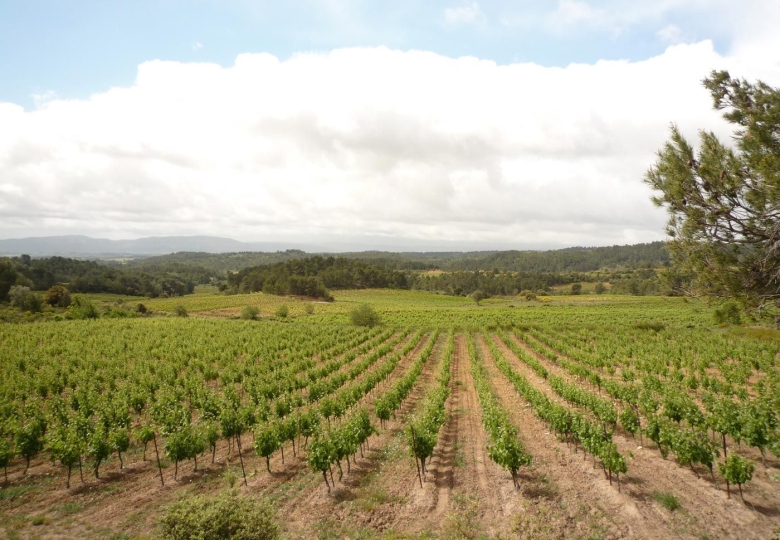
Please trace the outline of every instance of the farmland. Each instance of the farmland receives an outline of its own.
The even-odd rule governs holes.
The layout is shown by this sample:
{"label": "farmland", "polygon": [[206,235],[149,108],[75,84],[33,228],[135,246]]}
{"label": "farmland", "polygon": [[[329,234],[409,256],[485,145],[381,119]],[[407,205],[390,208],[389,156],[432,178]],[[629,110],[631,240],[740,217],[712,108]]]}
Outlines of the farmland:
{"label": "farmland", "polygon": [[[91,320],[57,320],[0,326],[0,464],[7,460],[7,477],[0,490],[0,538],[154,538],[163,507],[192,494],[216,494],[232,487],[242,497],[272,500],[285,538],[770,538],[780,523],[780,376],[778,331],[713,325],[712,307],[682,298],[593,295],[487,299],[480,306],[468,298],[409,291],[358,290],[336,292],[333,303],[254,293],[225,296],[208,292],[168,299],[94,295],[91,300],[104,309],[145,305],[147,316]],[[350,310],[367,303],[379,313],[382,324],[369,329],[350,324]],[[725,485],[726,463],[753,467],[751,480]],[[244,307],[257,306],[259,320],[240,320]]]}

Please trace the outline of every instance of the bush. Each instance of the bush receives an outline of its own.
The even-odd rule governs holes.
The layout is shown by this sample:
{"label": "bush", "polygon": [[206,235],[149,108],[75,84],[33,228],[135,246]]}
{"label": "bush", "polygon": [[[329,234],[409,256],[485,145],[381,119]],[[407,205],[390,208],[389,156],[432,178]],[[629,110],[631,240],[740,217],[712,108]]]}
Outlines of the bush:
{"label": "bush", "polygon": [[741,324],[740,307],[734,302],[729,301],[724,303],[721,307],[715,310],[714,315],[715,322],[718,324],[732,324],[737,325]]}
{"label": "bush", "polygon": [[350,319],[352,323],[357,326],[373,327],[380,324],[381,321],[378,313],[368,304],[363,304],[353,309],[350,313]]}
{"label": "bush", "polygon": [[193,496],[179,501],[167,507],[160,521],[163,540],[220,540],[224,539],[247,540],[271,540],[279,538],[279,530],[274,509],[265,499],[256,499],[240,496],[234,489],[215,497]]}
{"label": "bush", "polygon": [[486,298],[487,298],[487,296],[483,291],[479,290],[474,290],[476,291],[472,292],[470,296],[474,301],[478,306],[482,300]]}
{"label": "bush", "polygon": [[29,311],[35,313],[40,312],[43,304],[40,295],[32,292],[30,288],[26,286],[17,286],[19,285],[10,287],[8,295],[12,305],[23,311]]}
{"label": "bush", "polygon": [[533,291],[528,290],[524,290],[519,294],[524,297],[526,301],[530,301],[534,300],[538,297],[537,296]]}
{"label": "bush", "polygon": [[185,318],[189,316],[187,309],[182,305],[180,304],[173,308],[173,314],[178,317],[183,317]]}
{"label": "bush", "polygon": [[147,314],[148,310],[146,306],[142,303],[138,303],[136,307],[136,312],[143,315]]}
{"label": "bush", "polygon": [[606,292],[606,287],[602,282],[598,282],[595,286],[594,290],[595,294],[602,294]]}
{"label": "bush", "polygon": [[579,283],[574,283],[571,285],[570,294],[573,295],[578,295],[582,293],[582,285]]}
{"label": "bush", "polygon": [[277,309],[275,313],[276,316],[281,318],[285,318],[288,316],[289,312],[289,308],[285,305],[280,305]]}
{"label": "bush", "polygon": [[95,319],[99,317],[99,314],[97,309],[93,303],[83,296],[78,295],[73,297],[72,302],[67,313],[68,318],[77,319]]}
{"label": "bush", "polygon": [[241,313],[241,319],[248,320],[257,320],[260,311],[258,307],[254,306],[246,306]]}
{"label": "bush", "polygon": [[44,294],[44,302],[53,307],[67,308],[71,302],[71,296],[68,289],[60,285],[54,285]]}
{"label": "bush", "polygon": [[315,310],[314,304],[310,303],[306,303],[304,308],[307,315],[311,315],[314,314]]}

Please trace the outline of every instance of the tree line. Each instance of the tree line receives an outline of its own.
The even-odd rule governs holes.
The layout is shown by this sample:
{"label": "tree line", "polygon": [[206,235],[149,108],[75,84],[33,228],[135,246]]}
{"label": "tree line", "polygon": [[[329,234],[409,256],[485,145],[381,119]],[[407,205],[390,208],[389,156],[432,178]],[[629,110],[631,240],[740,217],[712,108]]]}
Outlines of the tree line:
{"label": "tree line", "polygon": [[58,284],[67,284],[69,291],[76,293],[109,293],[134,296],[156,297],[165,296],[179,296],[192,293],[196,284],[209,282],[214,274],[193,265],[176,265],[170,264],[143,270],[123,267],[119,265],[109,265],[98,262],[59,257],[33,259],[27,255],[17,257],[0,259],[0,301],[6,300],[12,285],[27,287],[34,291],[45,291]]}
{"label": "tree line", "polygon": [[393,288],[398,289],[409,289],[409,277],[406,273],[382,268],[361,260],[352,260],[342,257],[330,257],[314,256],[307,258],[247,268],[227,276],[227,286],[235,291],[244,293],[260,291],[271,294],[294,295],[331,299],[329,289]]}
{"label": "tree line", "polygon": [[663,241],[643,244],[601,247],[577,247],[554,250],[533,251],[423,252],[399,252],[369,251],[334,254],[313,254],[298,250],[291,250],[272,252],[242,252],[217,254],[194,252],[181,252],[129,261],[128,266],[146,269],[173,263],[198,266],[217,274],[224,274],[254,267],[318,256],[361,260],[384,269],[408,272],[434,270],[457,271],[489,271],[495,269],[505,272],[567,273],[578,272],[591,272],[606,269],[634,269],[665,266],[669,261],[669,254]]}
{"label": "tree line", "polygon": [[[314,256],[245,268],[237,272],[224,273],[182,261],[157,258],[142,266],[54,257],[38,259],[22,256],[0,260],[0,301],[7,300],[11,286],[24,287],[32,291],[46,291],[57,285],[66,285],[71,293],[106,293],[151,297],[181,296],[192,293],[197,284],[214,284],[227,293],[245,293],[261,291],[268,294],[304,296],[332,300],[330,290],[373,288],[409,289],[465,296],[478,291],[490,296],[515,295],[523,291],[546,293],[559,286],[582,283],[610,283],[610,292],[631,295],[673,294],[673,289],[655,268],[642,268],[631,270],[603,270],[592,272],[515,272],[498,270],[434,272],[396,268],[391,259],[359,259],[346,257]],[[607,291],[605,287],[597,288],[597,292]]]}

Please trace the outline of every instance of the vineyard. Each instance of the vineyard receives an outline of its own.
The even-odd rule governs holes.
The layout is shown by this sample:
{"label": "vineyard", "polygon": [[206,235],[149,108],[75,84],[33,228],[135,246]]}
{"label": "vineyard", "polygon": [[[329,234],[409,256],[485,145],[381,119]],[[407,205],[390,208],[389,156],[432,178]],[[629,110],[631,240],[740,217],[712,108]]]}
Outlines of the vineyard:
{"label": "vineyard", "polygon": [[[142,300],[154,316],[121,319],[69,320],[0,325],[0,538],[152,538],[159,534],[159,521],[165,507],[192,494],[216,494],[231,488],[244,497],[272,500],[285,538],[722,538],[769,539],[780,528],[780,334],[771,330],[714,326],[711,307],[677,298],[596,296],[542,298],[534,302],[494,299],[479,306],[470,300],[414,291],[344,291],[328,304],[259,294]],[[349,310],[364,302],[376,307],[383,323],[370,329],[349,324]],[[258,306],[259,320],[239,320],[238,313],[246,306]],[[140,301],[104,295],[93,301],[113,304]],[[189,318],[172,316],[183,301]],[[282,304],[290,311],[275,316]]]}

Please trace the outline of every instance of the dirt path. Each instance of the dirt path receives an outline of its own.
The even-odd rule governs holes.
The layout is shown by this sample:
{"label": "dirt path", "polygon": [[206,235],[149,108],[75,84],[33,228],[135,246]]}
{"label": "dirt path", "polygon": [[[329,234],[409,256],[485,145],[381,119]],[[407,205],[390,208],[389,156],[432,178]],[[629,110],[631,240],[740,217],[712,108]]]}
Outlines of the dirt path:
{"label": "dirt path", "polygon": [[[738,497],[727,500],[724,492],[707,474],[698,478],[691,470],[681,467],[671,459],[663,459],[657,450],[639,445],[638,441],[616,432],[612,438],[619,450],[627,458],[628,472],[624,477],[622,493],[633,501],[639,513],[649,521],[659,518],[674,530],[669,537],[699,539],[703,533],[713,538],[737,538],[766,539],[778,522],[777,505],[766,507],[754,504],[756,510],[744,505]],[[554,393],[545,380],[539,377],[504,344],[497,335],[491,337],[512,367],[555,402],[574,408]],[[678,498],[686,514],[669,512],[653,499],[653,493],[671,493]],[[527,352],[535,357],[552,373],[580,386],[587,387],[569,375],[561,368],[522,344]],[[765,493],[762,502],[768,501]]]}
{"label": "dirt path", "polygon": [[459,421],[457,440],[464,459],[456,461],[454,484],[458,489],[470,494],[476,494],[480,503],[479,512],[483,530],[491,535],[505,535],[510,533],[511,522],[508,518],[519,509],[518,502],[520,495],[514,488],[510,474],[499,467],[490,460],[487,453],[488,437],[482,424],[482,417],[474,380],[470,370],[470,364],[467,345],[467,335],[458,335],[456,341],[455,356],[456,384],[453,396]]}
{"label": "dirt path", "polygon": [[[520,470],[524,506],[530,514],[524,521],[527,529],[554,537],[585,537],[599,534],[606,538],[677,538],[673,535],[656,535],[660,523],[656,520],[649,521],[637,511],[635,504],[609,484],[600,470],[593,467],[591,462],[581,460],[582,454],[574,454],[550,432],[548,428],[537,416],[529,404],[519,396],[511,384],[496,367],[481,335],[477,341],[481,357],[500,400],[518,427],[527,451],[533,456],[534,462],[531,470]],[[527,372],[517,369],[525,377]]]}
{"label": "dirt path", "polygon": [[[398,439],[402,437],[405,417],[412,412],[430,385],[434,382],[441,354],[444,337],[440,335],[431,356],[426,363],[417,383],[396,414],[396,419],[391,419],[381,433],[370,440],[370,450],[353,465],[350,473],[337,483],[331,494],[328,493],[320,475],[309,474],[310,482],[297,488],[297,492],[287,500],[282,500],[282,507],[287,519],[287,528],[291,538],[310,538],[313,531],[323,522],[346,523],[381,531],[396,523],[409,487],[416,481],[416,473],[408,458],[388,462],[388,454],[397,453]],[[408,364],[402,370],[400,364],[385,384],[386,389],[407,371]],[[408,357],[409,363],[418,356],[425,344],[421,344]]]}

